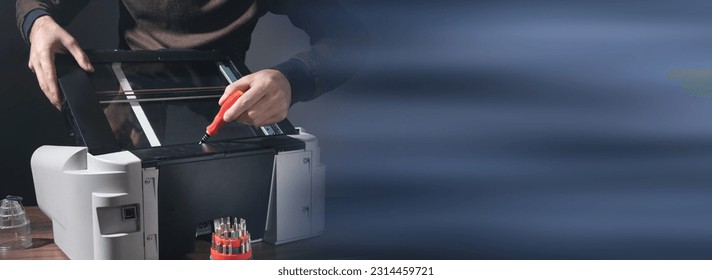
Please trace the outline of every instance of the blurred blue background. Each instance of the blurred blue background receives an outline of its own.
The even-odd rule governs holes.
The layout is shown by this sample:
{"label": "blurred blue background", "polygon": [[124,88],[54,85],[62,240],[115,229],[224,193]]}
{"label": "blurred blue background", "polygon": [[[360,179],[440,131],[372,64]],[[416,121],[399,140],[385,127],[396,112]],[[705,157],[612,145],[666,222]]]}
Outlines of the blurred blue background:
{"label": "blurred blue background", "polygon": [[[712,4],[708,1],[396,1],[350,0],[341,2],[362,20],[371,34],[369,57],[359,74],[341,88],[314,101],[293,106],[289,120],[318,136],[327,170],[327,230],[322,237],[284,246],[305,252],[297,258],[416,259],[712,259],[712,97],[686,94],[679,79],[669,79],[670,71],[712,69]],[[1,190],[33,197],[28,157],[41,144],[65,143],[62,120],[47,102],[26,67],[27,49],[13,25],[10,5],[4,1],[2,57],[2,90],[7,100],[0,109],[5,120]],[[259,23],[247,62],[254,71],[274,64],[307,47],[307,37],[284,17],[268,15]],[[116,44],[116,3],[95,0],[69,27],[85,48],[113,48]],[[41,118],[42,131],[31,127]]]}

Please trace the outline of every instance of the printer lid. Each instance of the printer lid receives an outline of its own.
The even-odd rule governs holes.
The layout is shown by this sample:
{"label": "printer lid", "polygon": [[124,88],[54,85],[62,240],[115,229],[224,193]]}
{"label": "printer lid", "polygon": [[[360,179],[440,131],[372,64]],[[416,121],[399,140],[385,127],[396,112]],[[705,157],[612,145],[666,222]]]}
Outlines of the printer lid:
{"label": "printer lid", "polygon": [[[185,152],[187,147],[190,155],[230,151],[230,145],[261,147],[260,143],[278,144],[281,138],[287,145],[295,145],[286,134],[296,134],[296,130],[288,120],[270,126],[256,127],[235,123],[229,123],[222,127],[220,133],[209,140],[220,147],[205,149],[196,144],[205,132],[205,128],[212,120],[219,109],[217,102],[225,87],[249,72],[242,62],[227,55],[212,51],[167,50],[157,51],[132,51],[112,50],[108,51],[86,51],[95,69],[93,73],[84,72],[69,56],[57,56],[57,69],[60,88],[64,98],[62,109],[79,143],[88,147],[89,152],[95,155],[126,150],[145,155],[166,154],[166,149],[173,146],[185,146],[176,150]],[[276,139],[266,141],[255,139],[267,137]]]}

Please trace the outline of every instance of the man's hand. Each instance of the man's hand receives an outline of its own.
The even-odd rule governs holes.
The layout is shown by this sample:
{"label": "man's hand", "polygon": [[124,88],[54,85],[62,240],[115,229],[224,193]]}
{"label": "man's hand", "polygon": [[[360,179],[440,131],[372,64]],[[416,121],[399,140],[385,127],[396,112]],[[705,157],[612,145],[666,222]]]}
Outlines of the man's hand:
{"label": "man's hand", "polygon": [[291,87],[286,77],[280,71],[269,69],[259,71],[243,77],[226,88],[223,95],[219,100],[219,104],[222,104],[229,94],[237,90],[244,92],[244,95],[236,101],[234,105],[225,112],[224,117],[224,121],[236,121],[254,126],[261,126],[276,123],[285,119],[287,115],[291,101]]}
{"label": "man's hand", "polygon": [[57,109],[61,109],[61,99],[58,87],[54,59],[56,53],[65,53],[68,51],[75,59],[81,68],[89,72],[93,72],[94,68],[90,63],[88,57],[81,49],[76,40],[49,16],[43,16],[36,19],[32,27],[29,35],[29,39],[31,46],[28,67],[35,73],[40,87],[49,100]]}

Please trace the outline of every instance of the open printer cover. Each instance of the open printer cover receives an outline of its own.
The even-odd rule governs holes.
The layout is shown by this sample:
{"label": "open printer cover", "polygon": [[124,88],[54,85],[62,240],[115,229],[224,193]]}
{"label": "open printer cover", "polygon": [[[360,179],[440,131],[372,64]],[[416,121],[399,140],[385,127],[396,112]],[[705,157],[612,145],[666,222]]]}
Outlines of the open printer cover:
{"label": "open printer cover", "polygon": [[277,244],[319,235],[324,229],[324,166],[320,163],[319,150],[316,138],[291,124],[288,120],[260,128],[230,122],[204,144],[196,144],[219,109],[217,102],[227,85],[250,72],[240,61],[216,52],[182,51],[111,51],[87,52],[96,70],[92,73],[83,72],[70,57],[57,57],[58,81],[64,98],[63,109],[69,130],[76,138],[77,146],[41,146],[33,155],[31,163],[38,205],[52,219],[55,243],[72,259],[174,259],[192,251],[201,226],[208,233],[213,219],[226,216],[245,218],[253,240]]}

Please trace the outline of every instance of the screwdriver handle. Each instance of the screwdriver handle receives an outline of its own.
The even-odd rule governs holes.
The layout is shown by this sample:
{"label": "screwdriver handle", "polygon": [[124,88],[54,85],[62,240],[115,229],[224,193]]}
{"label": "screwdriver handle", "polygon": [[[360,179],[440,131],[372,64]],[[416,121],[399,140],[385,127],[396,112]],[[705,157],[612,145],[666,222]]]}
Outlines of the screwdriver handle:
{"label": "screwdriver handle", "polygon": [[218,113],[215,117],[213,121],[206,129],[206,133],[210,136],[215,136],[222,125],[226,124],[223,118],[225,112],[244,94],[241,90],[237,90],[232,92],[221,106],[221,107]]}

